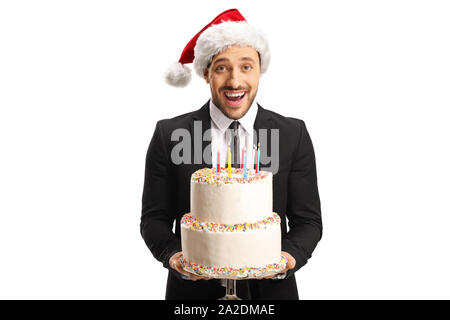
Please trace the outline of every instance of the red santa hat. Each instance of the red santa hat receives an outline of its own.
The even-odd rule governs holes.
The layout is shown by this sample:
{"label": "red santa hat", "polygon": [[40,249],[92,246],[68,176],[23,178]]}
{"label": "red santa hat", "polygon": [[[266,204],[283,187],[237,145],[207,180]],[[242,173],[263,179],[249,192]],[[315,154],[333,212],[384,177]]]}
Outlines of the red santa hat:
{"label": "red santa hat", "polygon": [[266,35],[261,31],[249,24],[237,9],[230,9],[221,13],[208,24],[190,40],[184,49],[178,61],[169,67],[165,74],[165,79],[168,84],[177,87],[184,87],[191,81],[191,69],[185,64],[193,62],[193,66],[196,73],[201,77],[213,57],[223,50],[234,45],[243,46],[251,46],[259,53],[261,62],[261,73],[266,72],[270,61],[270,54],[269,47]]}

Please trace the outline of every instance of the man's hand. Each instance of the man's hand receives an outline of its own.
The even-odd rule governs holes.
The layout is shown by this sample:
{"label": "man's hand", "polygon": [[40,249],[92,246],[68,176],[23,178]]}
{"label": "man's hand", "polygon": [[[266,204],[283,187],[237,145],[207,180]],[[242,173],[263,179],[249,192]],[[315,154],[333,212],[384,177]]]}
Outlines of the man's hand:
{"label": "man's hand", "polygon": [[[279,273],[282,274],[295,267],[296,263],[296,261],[294,257],[288,253],[284,251],[282,251],[281,254],[285,257],[287,261],[286,268]],[[264,277],[263,277],[264,279],[268,279],[272,278],[276,276],[276,274],[268,276]],[[258,278],[259,280],[262,279],[262,278]]]}
{"label": "man's hand", "polygon": [[200,276],[193,274],[184,270],[179,260],[182,254],[182,252],[176,252],[169,260],[169,264],[171,268],[179,272],[188,276],[189,276],[192,281],[196,281],[201,279],[204,280],[208,280],[212,279],[212,278]]}

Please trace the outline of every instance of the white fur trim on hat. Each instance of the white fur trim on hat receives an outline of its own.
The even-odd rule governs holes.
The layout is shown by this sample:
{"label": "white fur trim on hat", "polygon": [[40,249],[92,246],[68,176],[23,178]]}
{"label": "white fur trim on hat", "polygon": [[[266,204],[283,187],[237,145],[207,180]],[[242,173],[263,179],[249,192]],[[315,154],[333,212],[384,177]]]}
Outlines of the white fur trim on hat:
{"label": "white fur trim on hat", "polygon": [[193,63],[195,72],[201,77],[203,77],[204,72],[212,58],[214,56],[223,50],[234,45],[245,46],[250,46],[259,52],[261,60],[261,73],[266,72],[270,61],[270,52],[267,38],[265,34],[245,21],[226,21],[211,26],[201,33],[196,43],[194,50],[194,59]]}
{"label": "white fur trim on hat", "polygon": [[165,81],[170,85],[177,87],[184,87],[188,85],[191,79],[191,69],[187,66],[179,62],[175,62],[177,63],[172,64],[169,68],[165,73]]}

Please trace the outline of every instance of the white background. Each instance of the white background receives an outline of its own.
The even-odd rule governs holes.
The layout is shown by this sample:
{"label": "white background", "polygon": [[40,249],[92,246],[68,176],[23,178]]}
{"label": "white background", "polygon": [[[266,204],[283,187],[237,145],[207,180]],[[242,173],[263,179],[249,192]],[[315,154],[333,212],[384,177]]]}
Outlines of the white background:
{"label": "white background", "polygon": [[238,8],[248,21],[266,33],[271,44],[272,60],[268,72],[261,77],[257,101],[264,107],[284,115],[304,119],[316,151],[319,189],[322,203],[324,235],[308,264],[296,273],[301,299],[450,299],[449,252],[450,205],[448,200],[450,183],[449,113],[450,103],[450,6],[447,1],[293,1],[277,6],[271,1],[158,1],[2,1],[0,9],[0,299],[164,299],[166,271],[151,255],[139,233],[145,156],[157,120],[199,109],[210,96],[209,87],[195,74],[189,87],[180,90],[164,84],[163,74],[167,67],[177,60],[187,42],[219,13],[230,8]]}

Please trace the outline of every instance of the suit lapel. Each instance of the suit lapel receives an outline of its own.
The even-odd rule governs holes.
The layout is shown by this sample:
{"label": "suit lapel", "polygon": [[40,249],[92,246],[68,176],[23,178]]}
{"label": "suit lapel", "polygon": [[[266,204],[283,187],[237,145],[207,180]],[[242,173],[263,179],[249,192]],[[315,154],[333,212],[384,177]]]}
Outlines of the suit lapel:
{"label": "suit lapel", "polygon": [[254,128],[257,132],[257,139],[253,141],[259,141],[259,129],[271,129],[273,128],[273,124],[270,113],[265,109],[262,107],[257,103],[258,109],[257,116],[256,116],[254,124]]}
{"label": "suit lapel", "polygon": [[[201,108],[193,113],[192,120],[190,123],[191,143],[191,148],[192,152],[191,157],[192,164],[197,167],[202,168],[208,166],[210,167],[212,163],[210,150],[211,146],[211,124],[209,106],[209,99]],[[205,152],[205,158],[203,157],[203,153],[206,148],[208,148],[207,152]]]}
{"label": "suit lapel", "polygon": [[[275,128],[274,127],[273,121],[269,112],[258,104],[258,112],[255,120],[254,127],[254,133],[253,140],[255,145],[258,146],[258,143],[261,142],[260,147],[260,154],[271,155],[271,139],[270,130]],[[261,131],[266,131],[267,133],[265,138],[261,140]],[[269,166],[264,164],[260,162],[261,170]]]}

